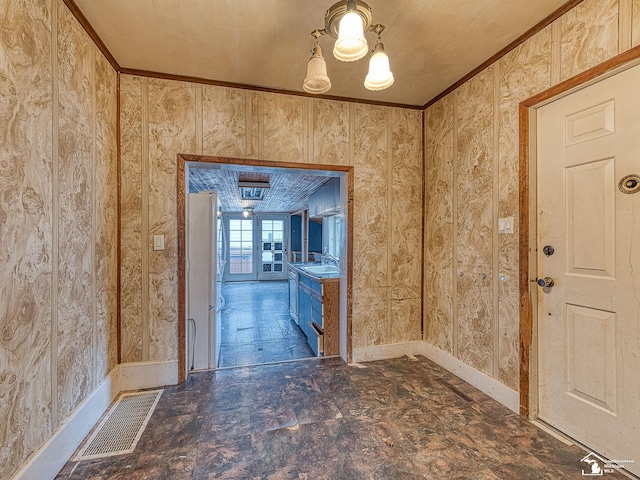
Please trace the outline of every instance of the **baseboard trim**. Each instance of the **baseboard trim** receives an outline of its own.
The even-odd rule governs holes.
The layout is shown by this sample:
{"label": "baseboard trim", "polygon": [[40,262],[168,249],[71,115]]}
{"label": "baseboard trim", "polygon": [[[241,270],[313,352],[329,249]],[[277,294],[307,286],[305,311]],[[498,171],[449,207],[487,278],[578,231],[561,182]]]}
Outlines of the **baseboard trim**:
{"label": "baseboard trim", "polygon": [[385,345],[357,348],[353,349],[353,361],[354,363],[396,358],[408,355],[417,355],[422,353],[422,342],[420,341],[411,342]]}
{"label": "baseboard trim", "polygon": [[119,393],[127,391],[158,387],[177,384],[178,376],[178,365],[176,360],[167,362],[146,362],[121,364],[114,367],[106,378],[90,396],[81,403],[70,416],[28,460],[13,476],[11,480],[53,480],[68,460],[73,454]]}
{"label": "baseboard trim", "polygon": [[118,394],[117,385],[117,379],[120,369],[116,366],[94,392],[78,406],[74,412],[29,459],[13,476],[11,480],[36,480],[53,479],[66,463]]}
{"label": "baseboard trim", "polygon": [[160,387],[170,385],[174,385],[178,383],[178,362],[177,361],[155,362],[144,362],[126,363],[120,364],[119,387],[119,392]]}
{"label": "baseboard trim", "polygon": [[427,358],[459,377],[494,399],[514,412],[519,414],[519,393],[480,371],[455,358],[449,354],[425,342],[420,342],[422,345],[422,354]]}

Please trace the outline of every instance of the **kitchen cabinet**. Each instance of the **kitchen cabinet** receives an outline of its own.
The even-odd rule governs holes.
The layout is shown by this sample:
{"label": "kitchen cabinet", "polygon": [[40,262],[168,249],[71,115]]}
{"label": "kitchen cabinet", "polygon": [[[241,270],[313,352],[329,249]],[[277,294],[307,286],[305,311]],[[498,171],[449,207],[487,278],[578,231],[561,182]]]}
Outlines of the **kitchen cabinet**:
{"label": "kitchen cabinet", "polygon": [[339,355],[339,312],[340,278],[316,277],[290,264],[290,270],[295,270],[298,274],[297,299],[298,325],[305,334],[309,344],[316,355],[320,356]]}
{"label": "kitchen cabinet", "polygon": [[299,319],[299,326],[306,336],[310,346],[316,355],[319,356],[323,353],[323,344],[322,339],[317,331],[312,327],[311,318],[311,291],[303,286],[299,284],[298,293]]}
{"label": "kitchen cabinet", "polygon": [[311,218],[315,218],[334,214],[340,210],[340,178],[334,178],[309,196],[309,215]]}
{"label": "kitchen cabinet", "polygon": [[289,307],[290,313],[296,324],[299,324],[298,311],[298,273],[295,269],[290,269],[288,274],[289,288]]}

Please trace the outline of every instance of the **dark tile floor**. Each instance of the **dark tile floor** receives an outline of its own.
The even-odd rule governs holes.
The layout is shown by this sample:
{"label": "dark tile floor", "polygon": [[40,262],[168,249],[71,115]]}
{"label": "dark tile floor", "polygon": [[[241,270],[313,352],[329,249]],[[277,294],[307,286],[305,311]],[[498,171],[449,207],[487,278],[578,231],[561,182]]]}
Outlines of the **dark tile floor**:
{"label": "dark tile floor", "polygon": [[[586,454],[576,446],[568,446],[524,420],[473,387],[422,357],[404,358],[348,366],[337,359],[324,359],[205,372],[191,375],[185,384],[166,388],[135,453],[108,459],[67,463],[56,480],[151,479],[155,480],[206,479],[338,479],[581,479],[580,459]],[[623,478],[619,473],[607,478]]]}
{"label": "dark tile floor", "polygon": [[306,337],[289,314],[289,300],[288,281],[271,281],[267,282],[223,283],[222,292],[225,302],[225,306],[222,311],[220,356],[218,366],[225,367],[250,365],[313,357],[314,353],[308,345]]}

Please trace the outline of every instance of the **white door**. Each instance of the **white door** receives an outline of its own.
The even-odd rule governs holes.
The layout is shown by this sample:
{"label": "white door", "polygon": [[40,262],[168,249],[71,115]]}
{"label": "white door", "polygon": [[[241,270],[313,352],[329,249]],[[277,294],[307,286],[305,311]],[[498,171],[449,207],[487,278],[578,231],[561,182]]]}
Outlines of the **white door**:
{"label": "white door", "polygon": [[224,214],[226,231],[228,235],[228,257],[224,277],[225,281],[287,280],[286,266],[286,253],[288,222],[288,214],[260,214],[252,215],[246,218],[242,214],[236,213]]}
{"label": "white door", "polygon": [[287,279],[286,262],[286,252],[288,225],[288,216],[277,214],[268,214],[257,217],[258,228],[257,230],[260,237],[259,248],[260,249],[258,272],[258,280],[283,280]]}
{"label": "white door", "polygon": [[219,330],[216,320],[216,301],[217,297],[216,236],[217,221],[216,216],[216,194],[207,192],[188,195],[187,224],[187,255],[188,259],[187,284],[187,315],[188,319],[187,328],[187,368],[196,370],[217,368],[217,361],[219,340],[218,336]]}
{"label": "white door", "polygon": [[554,280],[553,287],[538,287],[539,418],[609,459],[636,461],[627,465],[629,470],[640,476],[640,193],[633,193],[635,181],[629,178],[620,189],[618,183],[628,175],[640,174],[640,67],[635,67],[542,107],[537,111],[537,266],[540,283],[547,277]]}

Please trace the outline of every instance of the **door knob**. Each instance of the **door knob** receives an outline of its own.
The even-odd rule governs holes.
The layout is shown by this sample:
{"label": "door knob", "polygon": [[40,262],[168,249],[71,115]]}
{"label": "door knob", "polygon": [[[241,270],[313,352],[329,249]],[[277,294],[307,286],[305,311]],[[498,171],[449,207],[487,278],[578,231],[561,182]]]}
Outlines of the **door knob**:
{"label": "door knob", "polygon": [[545,277],[537,280],[537,284],[541,287],[553,287],[554,285],[554,279],[550,277]]}

